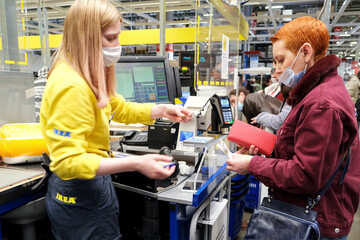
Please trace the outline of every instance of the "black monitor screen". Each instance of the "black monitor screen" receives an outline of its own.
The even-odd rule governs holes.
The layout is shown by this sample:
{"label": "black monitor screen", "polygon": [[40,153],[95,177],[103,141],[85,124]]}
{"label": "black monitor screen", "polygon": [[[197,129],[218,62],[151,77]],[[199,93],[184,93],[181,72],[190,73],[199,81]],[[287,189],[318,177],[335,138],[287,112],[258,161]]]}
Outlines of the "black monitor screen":
{"label": "black monitor screen", "polygon": [[142,103],[148,102],[163,103],[173,102],[174,94],[172,91],[172,84],[171,82],[173,78],[169,73],[170,69],[168,65],[164,60],[160,61],[156,57],[148,58],[130,57],[122,57],[116,65],[117,93],[121,94],[127,101],[130,101]]}

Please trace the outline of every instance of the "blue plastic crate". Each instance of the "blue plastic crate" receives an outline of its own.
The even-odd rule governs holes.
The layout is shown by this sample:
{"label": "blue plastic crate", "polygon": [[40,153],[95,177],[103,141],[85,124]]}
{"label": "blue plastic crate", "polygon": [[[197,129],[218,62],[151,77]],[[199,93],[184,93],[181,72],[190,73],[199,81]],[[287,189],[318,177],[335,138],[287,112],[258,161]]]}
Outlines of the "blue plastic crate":
{"label": "blue plastic crate", "polygon": [[250,210],[252,210],[257,209],[260,203],[260,193],[261,195],[260,183],[259,181],[252,177],[250,179],[249,188],[249,192],[245,197],[245,209]]}
{"label": "blue plastic crate", "polygon": [[236,176],[231,179],[231,187],[234,191],[236,189],[240,190],[240,188],[246,188],[249,182],[250,176],[251,175],[243,175],[237,174]]}
{"label": "blue plastic crate", "polygon": [[240,193],[240,196],[236,196],[236,200],[230,201],[229,222],[229,233],[228,235],[232,240],[236,238],[241,229],[241,226],[245,204],[245,196],[247,193],[249,189],[247,188]]}

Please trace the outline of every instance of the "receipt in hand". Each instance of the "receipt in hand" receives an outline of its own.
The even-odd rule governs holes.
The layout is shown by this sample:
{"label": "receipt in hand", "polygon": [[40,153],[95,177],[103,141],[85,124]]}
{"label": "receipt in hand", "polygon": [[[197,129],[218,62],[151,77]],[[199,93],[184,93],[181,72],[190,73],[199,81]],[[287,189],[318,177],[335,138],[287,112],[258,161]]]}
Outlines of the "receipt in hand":
{"label": "receipt in hand", "polygon": [[221,139],[219,143],[217,143],[217,145],[221,151],[222,150],[228,157],[228,158],[232,158],[231,157],[233,154],[228,148],[226,144],[225,144]]}

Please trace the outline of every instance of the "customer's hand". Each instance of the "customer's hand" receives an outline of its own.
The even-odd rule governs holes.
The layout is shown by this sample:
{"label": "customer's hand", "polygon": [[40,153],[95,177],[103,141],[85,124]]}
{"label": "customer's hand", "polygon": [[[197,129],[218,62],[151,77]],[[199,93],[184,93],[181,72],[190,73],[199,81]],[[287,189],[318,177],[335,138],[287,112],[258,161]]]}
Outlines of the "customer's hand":
{"label": "customer's hand", "polygon": [[160,118],[163,117],[175,122],[187,122],[191,120],[192,118],[193,112],[188,110],[181,106],[177,106],[172,104],[160,104],[152,107],[151,115],[152,119]]}
{"label": "customer's hand", "polygon": [[251,122],[249,123],[253,124],[257,123],[256,120],[257,117],[253,117],[255,118],[251,118]]}
{"label": "customer's hand", "polygon": [[241,154],[243,154],[247,152],[249,153],[247,154],[254,155],[255,155],[259,153],[258,147],[257,149],[254,145],[251,145],[249,149],[245,147],[243,147],[238,151],[234,153]]}
{"label": "customer's hand", "polygon": [[230,157],[232,158],[227,159],[227,164],[228,164],[226,168],[231,171],[235,171],[240,174],[244,174],[242,175],[249,173],[248,168],[248,166],[252,158],[252,156],[240,154],[234,154]]}
{"label": "customer's hand", "polygon": [[172,159],[172,157],[156,154],[146,154],[148,155],[143,155],[137,157],[140,162],[139,166],[137,170],[137,171],[150,178],[155,179],[164,179],[170,176],[175,170],[175,166],[169,167],[164,167],[157,162],[160,161],[165,161],[170,163]]}

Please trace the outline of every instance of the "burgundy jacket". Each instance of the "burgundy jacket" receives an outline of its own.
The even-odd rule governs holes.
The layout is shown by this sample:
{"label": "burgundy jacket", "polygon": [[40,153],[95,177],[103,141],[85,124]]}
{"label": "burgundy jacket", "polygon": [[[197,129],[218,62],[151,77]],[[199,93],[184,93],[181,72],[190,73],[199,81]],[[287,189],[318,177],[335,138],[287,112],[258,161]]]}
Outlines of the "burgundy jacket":
{"label": "burgundy jacket", "polygon": [[259,156],[254,156],[250,162],[249,170],[252,175],[269,187],[274,188],[274,198],[303,207],[307,206],[307,196],[314,196],[332,175],[339,164],[342,156],[351,144],[351,161],[343,184],[339,186],[339,180],[342,170],[337,175],[334,181],[320,201],[313,209],[318,212],[317,222],[319,222],[322,236],[334,238],[347,235],[350,231],[354,215],[359,205],[360,183],[360,150],[357,124],[353,102],[345,88],[342,78],[338,75],[337,68],[342,61],[334,55],[328,55],[317,62],[308,70],[303,78],[290,94],[287,103],[292,106],[292,110],[277,133],[277,141],[275,147],[275,158],[266,158]]}

